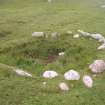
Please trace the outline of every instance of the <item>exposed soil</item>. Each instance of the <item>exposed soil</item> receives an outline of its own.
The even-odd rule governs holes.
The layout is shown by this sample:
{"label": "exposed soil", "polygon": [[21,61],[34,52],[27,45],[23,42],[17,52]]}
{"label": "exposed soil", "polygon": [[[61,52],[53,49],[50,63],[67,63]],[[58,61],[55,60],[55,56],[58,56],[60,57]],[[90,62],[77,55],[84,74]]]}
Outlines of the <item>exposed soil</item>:
{"label": "exposed soil", "polygon": [[41,60],[43,64],[48,65],[46,64],[52,63],[57,60],[58,56],[57,54],[49,54],[48,58],[47,59],[43,59]]}

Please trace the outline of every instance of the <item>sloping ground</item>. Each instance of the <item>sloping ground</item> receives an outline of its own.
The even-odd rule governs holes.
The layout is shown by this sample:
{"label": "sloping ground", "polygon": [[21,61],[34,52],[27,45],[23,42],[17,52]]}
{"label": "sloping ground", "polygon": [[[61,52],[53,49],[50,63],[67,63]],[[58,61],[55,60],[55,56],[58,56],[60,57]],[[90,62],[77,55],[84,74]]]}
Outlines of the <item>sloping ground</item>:
{"label": "sloping ground", "polygon": [[[61,78],[57,78],[53,80],[45,80],[47,81],[47,85],[45,88],[42,83],[43,83],[44,79],[40,78],[35,78],[31,79],[17,76],[13,73],[9,71],[5,68],[7,67],[3,67],[1,68],[0,69],[0,97],[0,104],[7,105],[30,105],[28,104],[35,105],[50,105],[48,104],[55,105],[64,105],[62,104],[68,105],[70,102],[70,105],[82,105],[80,104],[87,105],[96,105],[101,104],[99,105],[104,105],[105,101],[104,99],[105,93],[104,95],[105,91],[104,79],[105,75],[103,74],[100,75],[95,78],[94,77],[95,84],[94,82],[94,87],[91,89],[86,89],[81,82],[75,82],[72,84],[76,85],[72,88],[71,88],[70,92],[64,93],[63,93],[57,88],[58,84],[62,79]],[[68,82],[68,84],[71,84],[71,82]]]}
{"label": "sloping ground", "polygon": [[[83,85],[82,81],[74,82],[69,81],[65,81],[63,77],[64,72],[70,69],[75,69],[81,73],[81,75],[88,74],[92,75],[87,66],[96,59],[105,59],[105,50],[101,51],[97,51],[98,42],[92,39],[85,38],[81,37],[78,39],[73,39],[73,35],[68,35],[65,33],[69,30],[73,31],[74,35],[78,31],[76,30],[81,29],[90,32],[94,33],[94,32],[103,34],[105,37],[105,21],[104,23],[105,17],[105,9],[99,7],[105,2],[102,0],[59,0],[53,0],[52,4],[48,4],[46,0],[0,0],[0,105],[104,105],[105,101],[104,96],[105,98],[105,86],[104,81],[105,73],[101,74],[93,78],[94,82],[94,85],[92,89],[88,89]],[[46,39],[42,38],[37,39],[32,37],[31,34],[35,31],[42,31],[47,33],[50,35],[51,32],[57,31],[61,33],[61,37],[57,40],[50,38]],[[60,76],[52,80],[47,80],[42,78],[42,72],[49,69],[52,69],[58,72]],[[28,78],[17,76],[13,71],[12,67],[21,68],[25,70],[29,70],[29,72],[33,74],[34,78]],[[62,93],[58,88],[58,84],[63,81],[68,82],[69,86],[74,85],[74,87],[71,87],[70,91],[66,93]],[[64,51],[65,53],[64,57],[59,57],[58,53]],[[46,87],[42,86],[44,81],[48,82],[47,83]]]}

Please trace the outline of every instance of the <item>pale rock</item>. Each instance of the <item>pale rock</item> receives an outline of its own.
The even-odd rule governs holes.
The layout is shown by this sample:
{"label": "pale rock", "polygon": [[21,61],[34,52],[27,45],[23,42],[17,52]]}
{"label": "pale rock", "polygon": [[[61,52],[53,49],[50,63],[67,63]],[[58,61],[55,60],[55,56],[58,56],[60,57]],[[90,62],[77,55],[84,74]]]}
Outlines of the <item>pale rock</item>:
{"label": "pale rock", "polygon": [[48,3],[51,3],[52,1],[53,0],[48,0]]}
{"label": "pale rock", "polygon": [[62,56],[66,55],[65,54],[64,52],[61,52],[57,55]]}
{"label": "pale rock", "polygon": [[34,37],[45,37],[45,33],[43,32],[33,32],[32,35]]}
{"label": "pale rock", "polygon": [[96,49],[101,50],[105,49],[105,43],[104,43],[101,45]]}
{"label": "pale rock", "polygon": [[69,91],[69,88],[67,84],[63,82],[62,81],[59,85],[60,90],[65,91]]}
{"label": "pale rock", "polygon": [[94,39],[98,40],[100,42],[105,42],[105,38],[100,34],[91,34],[90,36]]}
{"label": "pale rock", "polygon": [[79,38],[79,34],[75,34],[74,36],[73,34],[73,38]]}
{"label": "pale rock", "polygon": [[82,30],[78,30],[79,33],[83,36],[87,36],[99,41],[100,42],[105,42],[105,38],[100,34],[99,33],[93,34],[86,32],[85,32]]}
{"label": "pale rock", "polygon": [[91,88],[93,87],[93,81],[91,77],[87,75],[86,75],[84,76],[83,77],[83,82],[86,87]]}
{"label": "pale rock", "polygon": [[57,32],[53,32],[52,34],[51,32],[51,37],[54,38],[58,38],[60,35],[61,34]]}
{"label": "pale rock", "polygon": [[31,77],[33,76],[29,73],[20,69],[17,69],[13,71],[17,72],[15,73],[21,76]]}
{"label": "pale rock", "polygon": [[71,31],[67,31],[67,34],[73,34],[73,32]]}
{"label": "pale rock", "polygon": [[101,8],[105,8],[105,5],[101,5]]}
{"label": "pale rock", "polygon": [[50,78],[51,79],[58,76],[58,73],[54,71],[50,70],[49,71],[45,71],[43,74],[43,77],[46,78]]}
{"label": "pale rock", "polygon": [[105,71],[105,64],[104,60],[96,60],[91,64],[89,66],[89,70],[90,68],[92,72],[95,73],[99,73]]}
{"label": "pale rock", "polygon": [[66,80],[79,80],[80,79],[80,75],[77,71],[73,70],[70,70],[64,74],[65,81]]}
{"label": "pale rock", "polygon": [[41,83],[44,85],[45,85],[48,83],[46,82]]}
{"label": "pale rock", "polygon": [[87,36],[85,37],[92,35],[90,33],[86,32],[85,32],[82,30],[78,30],[76,31],[82,35],[83,36]]}

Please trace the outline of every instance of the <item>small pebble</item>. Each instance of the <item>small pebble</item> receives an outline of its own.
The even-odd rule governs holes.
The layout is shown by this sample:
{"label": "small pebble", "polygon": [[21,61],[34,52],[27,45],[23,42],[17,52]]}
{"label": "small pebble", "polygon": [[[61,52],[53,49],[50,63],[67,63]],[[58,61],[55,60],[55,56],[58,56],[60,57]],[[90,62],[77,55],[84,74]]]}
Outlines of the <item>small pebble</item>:
{"label": "small pebble", "polygon": [[73,32],[71,31],[67,31],[67,34],[73,34]]}
{"label": "small pebble", "polygon": [[75,38],[79,38],[79,34],[76,34],[72,37]]}
{"label": "small pebble", "polygon": [[43,85],[46,85],[46,82],[43,82]]}
{"label": "small pebble", "polygon": [[65,91],[69,91],[69,88],[67,84],[63,82],[62,81],[59,85],[60,90]]}
{"label": "small pebble", "polygon": [[61,52],[57,55],[62,56],[66,53],[62,52]]}
{"label": "small pebble", "polygon": [[94,74],[91,76],[95,77],[98,75]]}

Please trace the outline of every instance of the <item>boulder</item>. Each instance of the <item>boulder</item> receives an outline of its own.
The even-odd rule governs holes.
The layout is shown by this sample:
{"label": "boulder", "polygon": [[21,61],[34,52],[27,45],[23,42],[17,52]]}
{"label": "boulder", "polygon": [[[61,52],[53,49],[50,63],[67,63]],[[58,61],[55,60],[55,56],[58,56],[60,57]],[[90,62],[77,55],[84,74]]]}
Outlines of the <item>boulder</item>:
{"label": "boulder", "polygon": [[92,72],[95,73],[99,73],[105,71],[105,64],[104,60],[96,60],[91,64],[89,66],[89,70],[90,68]]}
{"label": "boulder", "polygon": [[79,80],[80,79],[80,75],[77,71],[73,70],[70,70],[64,74],[65,81],[66,80]]}
{"label": "boulder", "polygon": [[50,71],[46,71],[43,73],[43,77],[46,78],[52,79],[53,78],[58,76],[58,73],[52,70],[48,70]]}
{"label": "boulder", "polygon": [[83,76],[83,82],[86,87],[91,88],[92,88],[93,84],[93,81],[91,77],[87,75]]}

